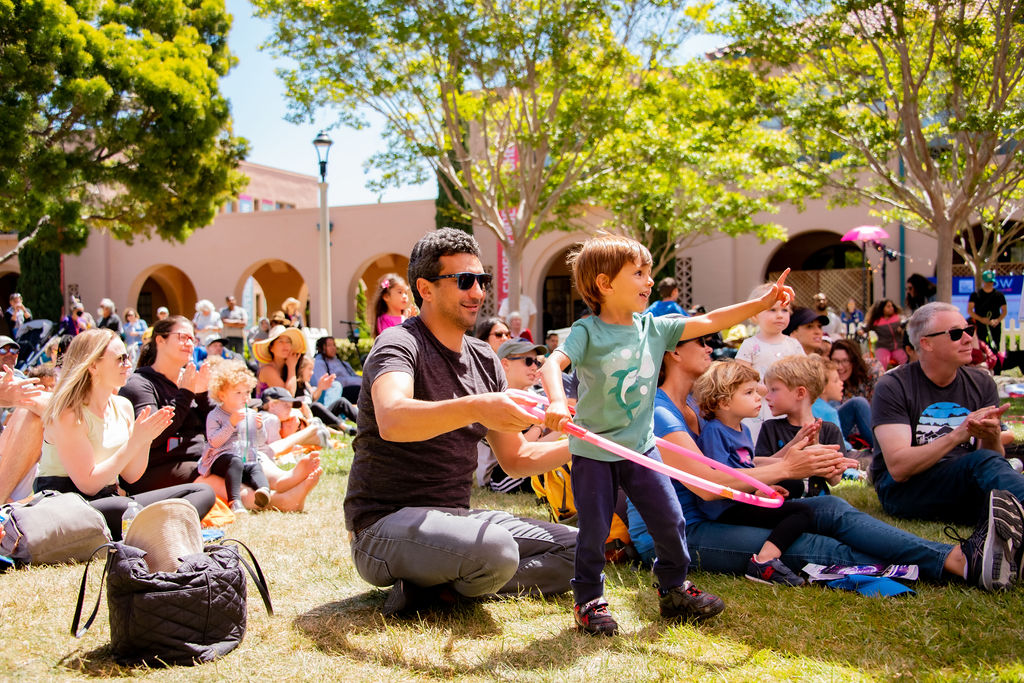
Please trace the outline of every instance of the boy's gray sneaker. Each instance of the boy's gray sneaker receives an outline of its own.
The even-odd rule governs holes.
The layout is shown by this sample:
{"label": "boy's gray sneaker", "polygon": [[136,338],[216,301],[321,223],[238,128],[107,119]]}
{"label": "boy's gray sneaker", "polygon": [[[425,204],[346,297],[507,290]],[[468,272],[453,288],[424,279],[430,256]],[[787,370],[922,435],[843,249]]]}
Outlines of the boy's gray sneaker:
{"label": "boy's gray sneaker", "polygon": [[744,578],[761,583],[797,587],[805,584],[805,580],[791,570],[777,558],[763,562],[757,562],[753,555],[748,563]]}
{"label": "boy's gray sneaker", "polygon": [[670,619],[679,619],[689,621],[698,621],[706,619],[721,613],[725,607],[724,603],[719,597],[696,588],[689,579],[683,585],[674,587],[663,591],[655,584],[659,594],[660,613],[663,618]]}
{"label": "boy's gray sneaker", "polygon": [[608,603],[602,598],[598,598],[583,604],[576,604],[573,611],[578,630],[591,635],[598,635],[615,636],[618,631],[618,625],[608,608]]}

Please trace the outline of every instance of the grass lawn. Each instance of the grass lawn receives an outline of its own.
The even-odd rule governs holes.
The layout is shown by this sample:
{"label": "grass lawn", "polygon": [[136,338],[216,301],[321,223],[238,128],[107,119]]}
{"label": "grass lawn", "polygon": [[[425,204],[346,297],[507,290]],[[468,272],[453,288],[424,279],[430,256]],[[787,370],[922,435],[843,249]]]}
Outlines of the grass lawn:
{"label": "grass lawn", "polygon": [[[268,617],[254,589],[249,592],[249,632],[239,649],[218,661],[202,666],[156,670],[118,667],[109,657],[109,632],[103,607],[92,630],[79,641],[67,634],[82,573],[82,566],[36,567],[0,574],[0,680],[50,680],[128,678],[162,681],[231,680],[286,681],[500,680],[557,681],[722,680],[727,681],[808,680],[812,681],[909,680],[1024,680],[1024,588],[994,595],[960,585],[918,585],[914,598],[876,599],[815,587],[800,589],[771,588],[740,578],[694,572],[696,585],[721,595],[728,605],[723,615],[701,626],[671,625],[659,620],[651,574],[620,565],[608,568],[608,596],[623,633],[612,640],[578,635],[572,627],[571,598],[487,600],[406,621],[382,618],[378,611],[386,593],[366,585],[352,569],[341,508],[351,453],[347,448],[326,456],[327,471],[302,514],[269,513],[240,519],[226,531],[252,547],[269,578],[276,616]],[[477,493],[474,504],[485,507],[507,507],[521,513],[544,515],[530,497]],[[882,512],[872,490],[860,485],[845,485],[836,491],[856,506],[891,522]],[[932,539],[943,539],[941,525],[899,523],[903,527]],[[98,588],[99,565],[93,565],[90,591]]]}

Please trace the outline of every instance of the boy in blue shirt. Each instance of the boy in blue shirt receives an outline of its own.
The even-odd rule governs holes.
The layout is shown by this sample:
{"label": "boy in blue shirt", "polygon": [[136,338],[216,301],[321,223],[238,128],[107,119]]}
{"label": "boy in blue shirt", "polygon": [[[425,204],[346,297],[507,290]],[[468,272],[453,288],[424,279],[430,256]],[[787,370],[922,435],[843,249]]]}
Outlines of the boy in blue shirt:
{"label": "boy in blue shirt", "polygon": [[[735,324],[782,300],[788,303],[793,291],[784,285],[786,273],[762,298],[688,318],[643,315],[653,287],[651,254],[642,244],[625,237],[603,234],[586,241],[569,259],[576,288],[595,315],[574,323],[565,341],[542,367],[543,384],[550,401],[544,423],[551,429],[560,429],[570,418],[560,374],[571,362],[581,382],[575,424],[658,461],[653,432],[653,410],[659,364],[666,350],[674,348],[685,327],[687,337],[698,337]],[[604,547],[619,486],[630,497],[651,531],[657,557],[653,569],[658,579],[660,614],[667,619],[701,620],[716,615],[724,609],[722,599],[699,590],[687,578],[690,559],[685,544],[685,520],[668,478],[575,437],[570,437],[573,491],[577,509],[579,531],[572,584],[575,598],[574,616],[578,629],[590,634],[615,635],[618,626],[603,597]]]}

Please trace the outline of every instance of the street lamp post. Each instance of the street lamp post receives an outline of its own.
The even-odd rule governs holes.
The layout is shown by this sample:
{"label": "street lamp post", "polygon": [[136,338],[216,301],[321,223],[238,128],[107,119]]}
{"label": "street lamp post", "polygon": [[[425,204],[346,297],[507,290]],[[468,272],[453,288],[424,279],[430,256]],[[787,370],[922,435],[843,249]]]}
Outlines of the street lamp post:
{"label": "street lamp post", "polygon": [[330,336],[332,328],[331,266],[330,245],[330,228],[327,192],[328,185],[326,179],[328,154],[333,142],[325,131],[320,131],[313,142],[318,157],[320,176],[319,188],[320,192],[320,262],[319,285],[321,294],[319,304],[319,324]]}

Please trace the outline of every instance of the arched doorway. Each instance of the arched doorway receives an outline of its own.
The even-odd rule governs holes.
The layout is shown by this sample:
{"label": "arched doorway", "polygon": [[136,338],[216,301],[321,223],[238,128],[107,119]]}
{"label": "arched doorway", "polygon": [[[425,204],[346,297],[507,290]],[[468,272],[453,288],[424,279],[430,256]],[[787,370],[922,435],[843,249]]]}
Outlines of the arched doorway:
{"label": "arched doorway", "polygon": [[282,309],[284,300],[290,297],[298,299],[300,303],[300,308],[306,321],[309,321],[309,289],[302,276],[294,266],[280,259],[269,259],[253,265],[242,274],[240,280],[243,284],[250,276],[253,280],[253,307],[256,319]]}
{"label": "arched doorway", "polygon": [[542,301],[542,333],[546,334],[549,330],[568,327],[583,314],[586,306],[572,284],[572,273],[566,262],[566,258],[572,248],[570,247],[561,251],[552,258],[544,277]]}
{"label": "arched doorway", "polygon": [[191,319],[195,312],[195,304],[198,300],[195,288],[189,277],[180,269],[172,265],[160,265],[145,273],[136,298],[136,308],[141,319],[151,322],[155,320],[155,311],[162,306],[166,306],[172,315],[182,315]]}
{"label": "arched doorway", "polygon": [[841,241],[841,236],[834,232],[821,230],[802,233],[791,238],[780,246],[767,264],[764,275],[766,281],[776,279],[787,267],[792,270],[786,281],[796,292],[796,305],[811,306],[815,293],[824,292],[835,308],[842,308],[846,301],[852,297],[864,311],[865,284],[867,289],[867,300],[871,301],[871,281],[864,269],[864,255],[859,243]]}

